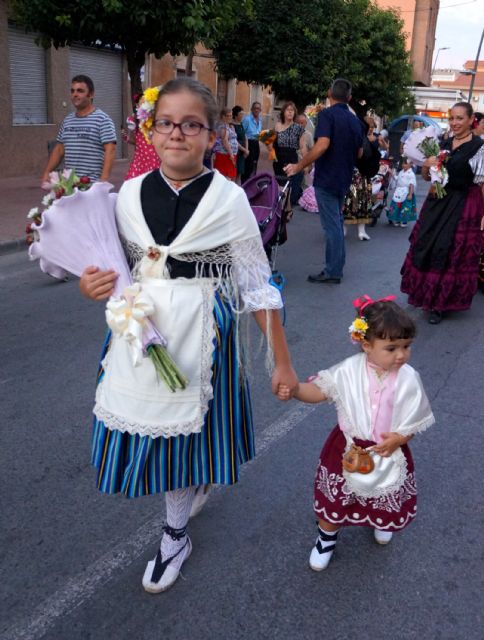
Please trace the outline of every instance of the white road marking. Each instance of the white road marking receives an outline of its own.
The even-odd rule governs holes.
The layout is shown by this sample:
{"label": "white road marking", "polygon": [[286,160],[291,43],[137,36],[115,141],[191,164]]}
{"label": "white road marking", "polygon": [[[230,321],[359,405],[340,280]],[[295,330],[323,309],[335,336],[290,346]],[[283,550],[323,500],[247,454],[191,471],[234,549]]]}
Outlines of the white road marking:
{"label": "white road marking", "polygon": [[[0,640],[35,640],[43,636],[59,617],[67,615],[94,594],[97,589],[109,581],[116,572],[129,565],[157,540],[164,520],[161,513],[159,517],[151,519],[135,531],[132,535],[89,566],[83,572],[68,580],[66,584],[32,611],[31,615],[15,624],[0,635]],[[254,463],[278,441],[315,410],[315,405],[298,404],[294,405],[256,437],[257,456]],[[250,468],[250,464],[241,468],[241,474]]]}

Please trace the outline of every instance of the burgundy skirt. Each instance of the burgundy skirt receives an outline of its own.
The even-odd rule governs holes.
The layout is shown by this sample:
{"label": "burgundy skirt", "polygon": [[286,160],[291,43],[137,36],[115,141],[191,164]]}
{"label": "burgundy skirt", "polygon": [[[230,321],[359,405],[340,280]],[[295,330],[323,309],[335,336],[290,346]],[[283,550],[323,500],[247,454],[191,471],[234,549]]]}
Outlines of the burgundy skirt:
{"label": "burgundy skirt", "polygon": [[[417,509],[417,492],[413,461],[410,450],[407,445],[401,446],[407,462],[407,476],[404,483],[400,489],[386,496],[375,498],[362,498],[349,491],[342,473],[342,459],[346,444],[345,436],[337,425],[329,435],[322,449],[314,483],[314,509],[316,517],[336,525],[347,526],[365,526],[388,531],[397,531],[403,529],[415,518]],[[367,447],[375,444],[375,442],[354,439],[357,445]]]}
{"label": "burgundy skirt", "polygon": [[[455,233],[454,241],[448,257],[447,266],[443,271],[430,270],[424,272],[416,268],[413,263],[413,247],[419,233],[419,220],[415,225],[410,237],[410,248],[401,270],[402,277],[401,292],[408,294],[408,303],[425,310],[448,311],[461,311],[470,308],[473,297],[477,290],[480,255],[483,248],[483,234],[480,230],[480,224],[483,213],[482,197],[480,187],[476,185],[470,188]],[[420,215],[425,216],[425,203]]]}

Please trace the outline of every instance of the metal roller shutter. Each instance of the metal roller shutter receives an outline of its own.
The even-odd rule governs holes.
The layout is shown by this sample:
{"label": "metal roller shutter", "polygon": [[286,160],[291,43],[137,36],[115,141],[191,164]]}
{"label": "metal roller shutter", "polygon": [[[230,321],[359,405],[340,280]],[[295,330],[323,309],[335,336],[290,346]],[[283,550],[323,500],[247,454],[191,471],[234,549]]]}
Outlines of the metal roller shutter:
{"label": "metal roller shutter", "polygon": [[25,32],[9,24],[8,29],[9,61],[13,119],[13,124],[43,124],[48,123],[47,96],[46,51],[35,43],[35,35],[23,33]]}
{"label": "metal roller shutter", "polygon": [[120,127],[123,122],[123,59],[121,53],[80,46],[71,46],[70,51],[70,71],[71,77],[81,74],[87,75],[93,80],[95,88],[95,95],[94,104],[110,116],[114,123],[118,140],[116,156],[121,157],[122,146],[120,142]]}

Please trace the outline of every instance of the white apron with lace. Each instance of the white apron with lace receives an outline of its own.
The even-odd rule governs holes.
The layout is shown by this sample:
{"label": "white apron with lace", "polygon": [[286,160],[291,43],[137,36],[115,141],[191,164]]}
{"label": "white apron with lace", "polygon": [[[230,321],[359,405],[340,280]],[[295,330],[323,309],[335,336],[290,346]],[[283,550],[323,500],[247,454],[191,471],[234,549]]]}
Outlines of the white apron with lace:
{"label": "white apron with lace", "polygon": [[[243,190],[216,172],[213,179],[192,216],[175,240],[168,246],[156,245],[141,210],[140,195],[141,184],[145,176],[140,176],[124,183],[118,198],[116,213],[119,233],[131,258],[137,260],[134,270],[135,278],[153,301],[155,310],[151,320],[166,340],[169,353],[189,380],[187,388],[173,393],[159,380],[149,357],[144,357],[139,366],[134,366],[127,342],[122,337],[113,336],[112,343],[103,363],[105,374],[97,389],[94,413],[109,428],[133,434],[169,437],[200,432],[213,392],[211,381],[215,333],[213,312],[215,291],[220,290],[230,304],[237,318],[241,312],[274,309],[282,307],[280,293],[268,283],[271,273],[262,244],[258,227]],[[196,264],[196,277],[171,279],[165,263],[169,256]],[[156,247],[161,255],[158,260],[149,259],[145,254],[150,247]]]}

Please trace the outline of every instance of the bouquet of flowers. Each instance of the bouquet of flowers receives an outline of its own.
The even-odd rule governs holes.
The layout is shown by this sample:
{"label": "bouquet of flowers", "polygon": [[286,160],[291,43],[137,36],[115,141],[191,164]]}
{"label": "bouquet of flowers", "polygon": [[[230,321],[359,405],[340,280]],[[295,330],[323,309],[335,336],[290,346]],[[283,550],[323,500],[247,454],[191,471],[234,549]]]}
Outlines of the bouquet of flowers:
{"label": "bouquet of flowers", "polygon": [[414,162],[417,166],[422,166],[426,159],[432,157],[437,157],[437,165],[430,167],[430,173],[432,186],[434,187],[437,198],[441,198],[446,195],[445,186],[448,181],[448,174],[445,165],[449,152],[440,150],[436,132],[432,125],[426,128],[417,130],[412,133],[404,144],[403,152],[405,156]]}
{"label": "bouquet of flowers", "polygon": [[[274,144],[277,138],[277,132],[272,129],[266,129],[261,131],[259,135],[259,140],[267,146]],[[273,162],[277,161],[275,150],[272,147],[269,152],[269,160]]]}
{"label": "bouquet of flowers", "polygon": [[[40,266],[43,271],[55,276],[59,268],[78,276],[90,265],[95,265],[102,270],[114,269],[118,273],[113,294],[106,306],[106,320],[113,333],[128,342],[134,366],[141,364],[143,354],[147,354],[151,359],[159,376],[172,391],[185,388],[189,383],[166,351],[166,341],[159,333],[149,319],[155,309],[153,302],[139,283],[133,283],[131,275],[118,234],[115,217],[116,194],[111,194],[112,184],[96,181],[86,192],[74,186],[70,193],[59,193],[47,209],[32,216],[31,226],[34,238],[29,250],[30,259],[40,259]],[[66,178],[76,183],[71,174]]]}
{"label": "bouquet of flowers", "polygon": [[310,119],[314,126],[315,124],[316,126],[317,117],[319,113],[319,112],[323,110],[323,106],[319,101],[312,105],[308,105],[305,110],[305,115]]}

